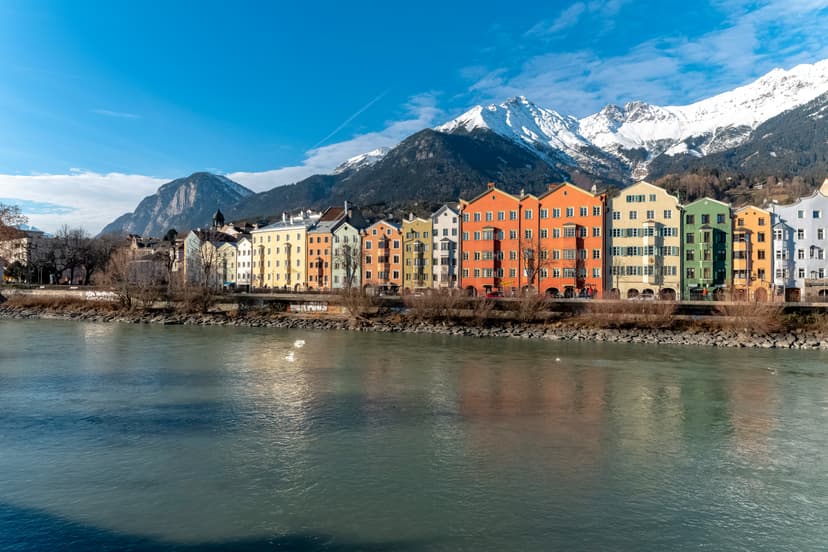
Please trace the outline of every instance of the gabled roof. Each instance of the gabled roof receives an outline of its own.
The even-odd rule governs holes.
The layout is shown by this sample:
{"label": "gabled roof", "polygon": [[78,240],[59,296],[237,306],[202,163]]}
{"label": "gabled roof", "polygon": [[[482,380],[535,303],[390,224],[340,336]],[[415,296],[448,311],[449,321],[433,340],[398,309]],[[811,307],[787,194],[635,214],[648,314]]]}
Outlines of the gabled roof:
{"label": "gabled roof", "polygon": [[621,190],[618,195],[614,198],[611,199],[614,200],[620,197],[631,189],[637,186],[642,186],[647,188],[667,195],[675,200],[679,208],[683,208],[679,201],[678,197],[674,195],[669,193],[665,188],[652,184],[646,181],[642,180],[631,185]]}
{"label": "gabled roof", "polygon": [[689,209],[690,207],[703,202],[710,202],[718,204],[731,210],[731,205],[727,203],[711,198],[707,197],[702,197],[688,204],[684,205],[685,210]]}
{"label": "gabled roof", "polygon": [[749,209],[753,209],[759,211],[769,214],[771,214],[771,211],[767,210],[768,209],[761,208],[751,204],[752,205],[747,205],[734,209],[734,213],[738,213]]}
{"label": "gabled roof", "polygon": [[586,190],[572,183],[567,181],[559,184],[553,187],[550,184],[550,188],[544,193],[539,196],[539,199],[543,199],[565,188],[574,190],[582,193],[592,198],[598,198],[607,194],[603,193],[594,193],[588,190]]}
{"label": "gabled roof", "polygon": [[447,204],[444,204],[434,212],[431,216],[432,220],[437,218],[447,211],[452,213],[453,215],[458,216],[459,212],[455,209],[451,207]]}
{"label": "gabled roof", "polygon": [[488,188],[470,200],[466,200],[460,199],[460,205],[468,205],[472,203],[477,201],[487,195],[493,193],[499,193],[505,195],[514,200],[518,202],[522,199],[521,198],[507,192],[494,186]]}
{"label": "gabled roof", "polygon": [[394,223],[384,219],[382,219],[375,222],[364,229],[366,231],[376,226],[383,225],[383,224],[389,226],[393,229],[400,231],[401,227]]}

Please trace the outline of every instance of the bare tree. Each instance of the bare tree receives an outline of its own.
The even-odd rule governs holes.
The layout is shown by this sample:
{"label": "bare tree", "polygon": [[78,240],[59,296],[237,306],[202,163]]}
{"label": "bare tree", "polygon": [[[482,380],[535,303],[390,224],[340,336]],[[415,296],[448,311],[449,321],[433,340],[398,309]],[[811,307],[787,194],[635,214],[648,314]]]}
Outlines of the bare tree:
{"label": "bare tree", "polygon": [[358,245],[344,244],[335,250],[333,262],[336,269],[344,271],[342,287],[346,289],[352,288],[357,281],[361,268],[361,249]]}
{"label": "bare tree", "polygon": [[22,214],[19,206],[0,203],[0,240],[4,240],[17,238],[21,236],[21,232],[18,227],[25,224],[29,221],[26,216]]}
{"label": "bare tree", "polygon": [[539,277],[542,271],[548,267],[551,263],[547,250],[542,248],[540,235],[532,237],[524,236],[519,243],[519,262],[523,273],[529,285],[536,293],[540,286],[540,281]]}

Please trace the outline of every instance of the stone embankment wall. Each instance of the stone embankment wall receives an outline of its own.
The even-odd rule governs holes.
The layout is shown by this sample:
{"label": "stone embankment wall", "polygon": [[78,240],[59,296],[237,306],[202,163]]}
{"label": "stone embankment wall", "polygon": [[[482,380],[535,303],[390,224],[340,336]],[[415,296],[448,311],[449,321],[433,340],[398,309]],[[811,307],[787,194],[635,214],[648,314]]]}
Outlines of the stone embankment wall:
{"label": "stone embankment wall", "polygon": [[397,315],[370,320],[353,320],[342,317],[325,317],[293,314],[271,315],[249,314],[235,316],[227,313],[193,314],[161,312],[126,312],[96,310],[60,312],[28,307],[12,307],[0,305],[0,319],[40,319],[143,324],[280,328],[397,333],[409,333],[486,338],[507,338],[555,341],[576,341],[726,347],[804,349],[828,350],[828,333],[811,331],[799,331],[791,333],[765,334],[754,332],[749,329],[724,329],[712,331],[687,331],[668,329],[625,328],[621,329],[570,327],[564,324],[530,324],[505,321],[493,327],[472,326],[453,323],[436,323],[408,321]]}

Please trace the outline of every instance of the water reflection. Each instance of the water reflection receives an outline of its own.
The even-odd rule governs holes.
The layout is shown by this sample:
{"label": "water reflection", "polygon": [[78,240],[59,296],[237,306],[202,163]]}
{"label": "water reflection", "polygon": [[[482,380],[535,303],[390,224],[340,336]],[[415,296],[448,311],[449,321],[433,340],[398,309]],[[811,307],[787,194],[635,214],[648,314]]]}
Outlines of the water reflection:
{"label": "water reflection", "polygon": [[[150,546],[250,543],[250,549],[281,543],[279,535],[311,535],[308,549],[377,543],[432,549],[672,549],[686,547],[734,548],[747,541],[753,550],[808,549],[828,538],[824,525],[827,462],[828,356],[816,353],[722,351],[369,334],[0,322],[0,509],[0,545],[21,531],[32,539],[68,522],[80,539],[114,543],[112,535],[131,535]],[[772,362],[776,373],[756,367]]]}

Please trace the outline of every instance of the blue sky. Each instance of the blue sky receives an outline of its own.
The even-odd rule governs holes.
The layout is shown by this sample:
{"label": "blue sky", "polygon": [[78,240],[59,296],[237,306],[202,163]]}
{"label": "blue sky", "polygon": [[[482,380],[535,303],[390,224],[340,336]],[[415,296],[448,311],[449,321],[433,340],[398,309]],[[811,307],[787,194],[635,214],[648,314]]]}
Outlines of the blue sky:
{"label": "blue sky", "polygon": [[36,224],[53,228],[59,223],[80,224],[94,232],[167,180],[203,169],[224,173],[259,191],[331,169],[349,157],[379,146],[390,146],[419,129],[445,122],[477,103],[500,101],[518,93],[562,113],[583,116],[607,104],[639,99],[658,104],[685,104],[750,81],[777,66],[787,68],[828,58],[828,39],[824,38],[828,0],[761,1],[635,2],[627,0],[588,0],[581,2],[417,2],[399,6],[385,2],[114,2],[1,0],[0,15],[0,197],[20,200]]}

